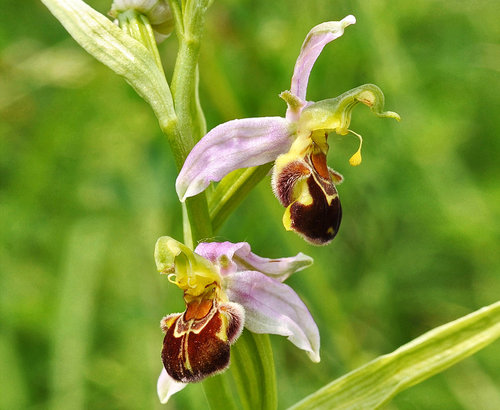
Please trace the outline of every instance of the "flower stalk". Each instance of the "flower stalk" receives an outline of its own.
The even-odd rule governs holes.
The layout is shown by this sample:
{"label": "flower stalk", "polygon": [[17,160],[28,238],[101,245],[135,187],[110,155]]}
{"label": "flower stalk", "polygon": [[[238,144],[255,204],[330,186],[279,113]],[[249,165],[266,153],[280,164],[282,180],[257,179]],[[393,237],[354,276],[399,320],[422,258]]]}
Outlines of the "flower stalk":
{"label": "flower stalk", "polygon": [[[198,88],[199,83],[198,62],[201,39],[203,35],[205,14],[209,5],[207,1],[188,0],[181,11],[178,3],[174,0],[169,1],[176,23],[176,29],[179,45],[179,49],[172,80],[172,91],[177,118],[177,125],[179,132],[182,136],[182,146],[178,147],[182,152],[176,156],[182,158],[182,165],[187,155],[206,130],[205,120],[199,99]],[[184,228],[184,242],[193,247],[201,240],[212,236],[212,222],[205,193],[201,194],[188,199],[183,206]],[[206,398],[211,408],[222,408],[237,409],[238,405],[229,386],[229,374],[225,373],[208,378],[202,382]],[[276,396],[275,383],[270,385],[272,393],[267,389],[267,394],[271,397]],[[248,386],[241,384],[236,380],[239,392],[248,390]],[[262,348],[272,358],[272,351],[269,343]],[[255,335],[256,339],[265,339],[266,335]],[[240,338],[243,343],[249,336],[245,334]],[[170,144],[175,155],[177,146]],[[255,378],[259,375],[249,374],[249,378]],[[239,359],[233,357],[233,366]],[[274,378],[274,369],[271,376]],[[173,143],[179,143],[178,139]]]}
{"label": "flower stalk", "polygon": [[[174,14],[176,18],[179,48],[172,81],[172,91],[177,114],[179,118],[179,123],[184,135],[185,141],[192,148],[204,133],[206,126],[198,94],[198,62],[201,42],[204,30],[205,15],[209,5],[208,0],[189,0],[183,3],[182,11],[179,10],[177,5],[173,5],[174,1],[169,2],[178,10]],[[179,11],[183,14],[178,15]]]}

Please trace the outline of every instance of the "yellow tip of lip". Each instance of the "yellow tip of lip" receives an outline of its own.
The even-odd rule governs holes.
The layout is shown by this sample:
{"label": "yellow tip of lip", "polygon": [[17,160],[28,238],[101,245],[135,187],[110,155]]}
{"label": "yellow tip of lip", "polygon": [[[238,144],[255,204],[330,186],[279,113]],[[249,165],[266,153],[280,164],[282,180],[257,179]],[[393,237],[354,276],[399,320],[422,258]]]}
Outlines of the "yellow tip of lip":
{"label": "yellow tip of lip", "polygon": [[284,213],[282,221],[284,226],[287,231],[291,231],[292,229],[292,223],[291,219],[290,210],[291,205],[289,205],[286,209]]}

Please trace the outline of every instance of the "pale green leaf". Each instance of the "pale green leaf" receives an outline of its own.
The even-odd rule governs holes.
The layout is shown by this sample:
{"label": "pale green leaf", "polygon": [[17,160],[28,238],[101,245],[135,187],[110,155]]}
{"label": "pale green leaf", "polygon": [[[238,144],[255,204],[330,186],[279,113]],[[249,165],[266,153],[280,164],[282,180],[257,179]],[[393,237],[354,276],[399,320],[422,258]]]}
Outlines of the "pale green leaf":
{"label": "pale green leaf", "polygon": [[163,130],[172,128],[172,122],[176,121],[172,97],[169,87],[163,74],[156,64],[154,56],[145,46],[124,32],[104,16],[80,0],[41,0],[61,23],[69,33],[87,52],[121,76],[134,88],[136,92],[150,104],[158,119]]}
{"label": "pale green leaf", "polygon": [[500,301],[459,319],[434,329],[421,336],[391,353],[380,357],[336,380],[317,391],[292,407],[296,410],[313,409],[372,409],[377,408],[387,403],[398,393],[444,370],[488,345],[500,337]]}

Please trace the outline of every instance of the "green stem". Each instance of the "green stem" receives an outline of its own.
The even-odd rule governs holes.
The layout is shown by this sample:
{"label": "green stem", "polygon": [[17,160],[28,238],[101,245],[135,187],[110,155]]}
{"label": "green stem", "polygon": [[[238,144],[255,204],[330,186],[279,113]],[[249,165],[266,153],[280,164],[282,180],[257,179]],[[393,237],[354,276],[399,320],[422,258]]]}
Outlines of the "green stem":
{"label": "green stem", "polygon": [[181,132],[179,126],[177,115],[176,116],[175,112],[173,117],[168,118],[168,120],[164,122],[160,122],[160,128],[167,138],[169,144],[174,157],[174,159],[177,169],[180,170],[189,152],[189,148],[184,144]]}
{"label": "green stem", "polygon": [[196,96],[195,89],[195,83],[196,68],[199,51],[199,43],[194,40],[187,41],[184,36],[180,39],[179,50],[177,60],[172,81],[172,91],[177,114],[182,129],[186,131],[184,138],[184,144],[191,147],[195,146],[196,140],[192,132],[193,128],[192,110],[193,100]]}
{"label": "green stem", "polygon": [[[176,114],[176,123],[171,123],[172,129],[163,130],[168,136],[178,167],[182,165],[188,153],[205,132],[205,122],[198,95],[198,60],[206,10],[208,6],[208,0],[187,0],[182,3],[182,12],[176,0],[169,0],[176,20],[176,29],[179,41],[179,49],[172,81],[172,93]],[[245,332],[236,346],[233,347],[233,366],[237,375],[234,379],[243,401],[248,404],[257,402],[258,408],[269,409],[276,408],[276,386],[271,348],[268,337],[264,335],[255,335]],[[183,207],[183,219],[184,243],[194,248],[199,241],[211,238],[213,234],[213,223],[210,216],[205,192],[187,199]],[[239,407],[231,388],[231,371],[220,375],[204,380],[203,386],[209,406],[213,409],[226,408],[231,410]],[[216,223],[220,225],[238,203],[238,195],[222,195],[216,208]],[[261,172],[249,171],[239,180],[242,184],[236,184],[231,191],[232,194],[238,193],[247,194],[243,182],[252,182],[249,186],[253,187],[269,170],[260,168]],[[249,360],[255,362],[255,366],[248,368]],[[250,384],[241,382],[246,379],[251,380]],[[250,385],[255,388],[249,390]]]}
{"label": "green stem", "polygon": [[172,81],[172,89],[176,110],[179,116],[179,120],[189,131],[190,142],[193,146],[202,136],[203,131],[205,127],[203,115],[199,101],[198,94],[198,77],[197,68],[200,51],[200,45],[203,34],[206,11],[208,7],[208,0],[188,0],[184,3],[183,12],[184,10],[182,28],[177,31],[179,38],[179,50]]}
{"label": "green stem", "polygon": [[202,383],[204,391],[209,407],[214,410],[224,409],[225,410],[236,410],[239,408],[231,391],[231,389],[227,371],[226,373],[221,374],[205,379]]}
{"label": "green stem", "polygon": [[[178,5],[174,0],[169,2],[173,9],[176,22],[176,27],[179,43],[179,49],[172,81],[172,92],[177,119],[176,127],[172,123],[172,130],[163,130],[169,138],[178,169],[181,168],[188,154],[200,137],[201,132],[204,128],[204,120],[199,107],[197,69],[201,38],[203,34],[203,24],[207,5],[205,1],[187,0],[182,17]],[[185,234],[191,236],[183,238],[185,242],[195,246],[198,241],[212,237],[212,228],[209,215],[207,202],[205,194],[201,193],[195,197],[188,199],[185,204],[185,212],[190,229],[184,229]]]}
{"label": "green stem", "polygon": [[[201,38],[203,33],[204,18],[208,3],[202,0],[188,0],[183,4],[182,17],[178,4],[174,0],[170,0],[169,3],[173,9],[176,22],[176,28],[179,41],[179,49],[172,81],[172,92],[177,118],[178,130],[182,137],[179,141],[175,135],[176,141],[170,141],[177,161],[181,158],[183,163],[185,158],[196,142],[200,139],[205,128],[204,119],[198,99],[198,77],[197,69]],[[212,237],[212,227],[205,192],[187,199],[183,208],[183,216],[188,218],[184,222],[184,242],[193,247],[201,240]],[[209,406],[213,409],[223,408],[234,409],[238,408],[230,388],[228,373],[205,379],[203,386]]]}
{"label": "green stem", "polygon": [[203,193],[186,200],[185,204],[190,227],[191,238],[185,238],[185,240],[192,243],[194,248],[197,244],[197,243],[203,240],[208,240],[213,237],[212,225],[210,219],[206,197],[204,193]]}

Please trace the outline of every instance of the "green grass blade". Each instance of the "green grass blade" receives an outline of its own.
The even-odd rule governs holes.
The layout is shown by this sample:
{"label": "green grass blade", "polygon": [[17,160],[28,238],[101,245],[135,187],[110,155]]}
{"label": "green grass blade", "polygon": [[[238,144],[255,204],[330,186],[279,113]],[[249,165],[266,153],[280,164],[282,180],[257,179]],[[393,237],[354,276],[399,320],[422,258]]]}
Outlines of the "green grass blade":
{"label": "green grass blade", "polygon": [[235,398],[231,389],[228,372],[205,379],[202,384],[206,399],[210,409],[215,410],[222,408],[229,410],[237,410],[237,406],[235,402]]}
{"label": "green grass blade", "polygon": [[230,369],[236,384],[242,408],[246,410],[258,409],[267,410],[273,410],[277,408],[277,399],[275,375],[273,356],[270,342],[269,335],[252,333],[245,330],[244,332],[232,349],[232,361]]}
{"label": "green grass blade", "polygon": [[13,332],[3,330],[0,334],[0,363],[2,363],[2,370],[0,373],[0,386],[2,386],[2,392],[0,395],[0,409],[6,409],[19,410],[27,408],[30,395],[26,377],[24,377],[21,366],[22,362],[21,357],[22,353],[22,349],[16,342]]}
{"label": "green grass blade", "polygon": [[296,410],[313,409],[371,409],[379,407],[387,403],[397,394],[405,389],[422,381],[444,370],[488,345],[500,337],[500,302],[496,302],[464,317],[436,328],[428,332],[391,353],[380,357],[336,380],[317,391],[292,407]]}
{"label": "green grass blade", "polygon": [[96,290],[99,282],[99,273],[108,243],[108,225],[101,220],[93,219],[83,219],[74,226],[70,234],[67,252],[62,271],[60,297],[57,321],[55,325],[52,376],[52,392],[51,409],[82,409],[86,408],[85,387],[85,371],[89,361],[89,350],[92,339],[93,321],[95,309]]}

